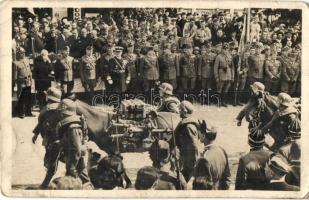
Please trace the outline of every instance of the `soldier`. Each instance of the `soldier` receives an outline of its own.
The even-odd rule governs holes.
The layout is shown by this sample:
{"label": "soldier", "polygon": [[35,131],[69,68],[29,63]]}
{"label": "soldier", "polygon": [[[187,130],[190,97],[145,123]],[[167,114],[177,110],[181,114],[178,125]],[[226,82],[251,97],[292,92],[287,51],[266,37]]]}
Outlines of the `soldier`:
{"label": "soldier", "polygon": [[53,87],[51,87],[46,91],[47,101],[47,105],[41,109],[40,114],[38,118],[38,123],[33,131],[34,134],[31,141],[35,144],[35,143],[40,133],[43,139],[42,145],[45,146],[44,166],[45,166],[47,170],[44,180],[39,188],[43,189],[47,188],[53,176],[56,172],[58,164],[58,160],[61,152],[61,148],[59,135],[56,134],[56,126],[60,120],[61,116],[59,110],[59,104],[61,100],[61,90]]}
{"label": "soldier", "polygon": [[201,88],[204,90],[210,91],[212,87],[212,83],[214,71],[214,63],[216,55],[216,54],[211,51],[211,45],[212,44],[208,43],[204,46],[202,46],[201,51],[201,63],[199,73],[201,77]]}
{"label": "soldier", "polygon": [[294,95],[296,91],[296,87],[297,81],[300,71],[300,66],[299,68],[300,63],[296,60],[297,54],[295,53],[290,53],[289,55],[289,59],[284,60],[284,62],[282,68],[282,76],[281,91],[287,93],[291,95]]}
{"label": "soldier", "polygon": [[189,45],[184,45],[184,52],[180,57],[179,63],[180,73],[179,73],[181,81],[181,89],[185,92],[191,91],[195,90],[197,74],[198,72],[198,67],[197,58],[196,56],[192,54],[192,47]]}
{"label": "soldier", "polygon": [[61,120],[57,125],[56,130],[56,134],[60,135],[61,139],[61,144],[63,148],[64,152],[66,171],[66,176],[71,176],[76,178],[78,177],[82,180],[82,184],[89,183],[90,179],[89,179],[87,170],[85,157],[87,152],[86,149],[85,144],[87,137],[87,126],[85,121],[83,117],[77,115],[76,110],[76,103],[69,99],[63,99],[60,104],[61,114],[62,115]]}
{"label": "soldier", "polygon": [[146,56],[142,57],[139,64],[140,64],[140,73],[142,78],[143,76],[143,88],[146,93],[149,93],[151,89],[155,87],[155,85],[159,78],[159,66],[158,59],[153,48],[148,48]]}
{"label": "soldier", "polygon": [[160,100],[162,100],[159,107],[157,109],[158,112],[168,112],[179,113],[179,109],[178,107],[180,103],[180,102],[177,97],[173,96],[173,87],[171,84],[167,83],[162,83],[159,87],[159,93],[162,99]]}
{"label": "soldier", "polygon": [[16,110],[17,108],[18,116],[23,119],[25,115],[30,117],[34,116],[31,111],[32,107],[31,102],[31,92],[32,74],[29,60],[25,55],[25,50],[21,47],[20,47],[17,52],[19,58],[18,60],[14,62],[14,82],[17,86],[17,88],[18,100]]}
{"label": "soldier", "polygon": [[228,49],[228,44],[224,44],[222,48],[222,50],[220,54],[216,57],[214,65],[214,76],[216,81],[217,87],[217,91],[221,98],[221,106],[227,107],[226,101],[225,98],[228,92],[231,85],[231,83],[234,79],[234,68],[231,55],[229,54]]}
{"label": "soldier", "polygon": [[259,82],[263,83],[264,79],[264,68],[265,58],[263,54],[261,54],[261,53],[263,46],[260,42],[256,46],[255,53],[254,55],[250,55],[248,59],[248,64],[249,68],[248,73],[248,78],[247,80],[249,85],[253,84],[255,82]]}
{"label": "soldier", "polygon": [[207,180],[212,183],[210,188],[213,190],[228,190],[231,181],[231,177],[227,154],[225,150],[221,147],[214,144],[217,135],[217,131],[215,127],[211,127],[201,134],[200,133],[201,140],[205,146],[203,152],[201,153],[202,157],[196,162],[194,170],[194,175],[195,179],[193,184],[196,185],[197,178],[202,177],[206,177]]}
{"label": "soldier", "polygon": [[169,145],[172,147],[177,147],[180,152],[180,161],[183,166],[182,169],[182,173],[188,183],[193,174],[194,165],[198,157],[199,153],[199,145],[200,147],[198,136],[198,126],[199,124],[197,120],[192,117],[193,111],[194,113],[194,108],[193,104],[188,101],[182,101],[179,106],[179,112],[182,119],[177,126],[175,130],[175,145],[172,140]]}
{"label": "soldier", "polygon": [[55,72],[56,80],[60,81],[61,85],[62,93],[63,97],[66,97],[70,95],[74,87],[73,67],[73,57],[69,56],[69,47],[67,46],[63,48],[61,58],[57,61]]}
{"label": "soldier", "polygon": [[121,97],[124,92],[126,92],[127,86],[130,82],[130,75],[129,71],[127,67],[127,60],[126,60],[122,58],[123,48],[119,46],[117,48],[116,46],[114,52],[115,56],[109,60],[109,66],[107,78],[108,83],[112,88],[111,92],[112,91],[121,95]]}
{"label": "soldier", "polygon": [[86,54],[81,58],[80,75],[81,80],[82,84],[85,89],[85,92],[89,92],[90,90],[90,97],[93,97],[94,93],[94,89],[96,85],[96,59],[93,54],[93,48],[92,46],[88,46],[86,49]]}
{"label": "soldier", "polygon": [[170,83],[176,90],[177,87],[177,81],[176,79],[179,75],[179,58],[177,54],[171,52],[171,44],[169,43],[165,43],[164,46],[163,52],[159,57],[160,77],[161,81],[164,82]]}
{"label": "soldier", "polygon": [[137,54],[134,53],[134,45],[133,43],[129,43],[127,47],[127,54],[126,52],[123,56],[126,61],[127,59],[127,67],[130,74],[131,80],[128,86],[128,91],[133,93],[137,93],[140,91],[139,82],[139,78],[137,62]]}
{"label": "soldier", "polygon": [[270,94],[274,95],[278,94],[281,75],[281,63],[278,59],[277,61],[277,54],[276,52],[272,52],[271,57],[265,61],[265,85],[268,92],[269,90]]}
{"label": "soldier", "polygon": [[250,152],[242,156],[239,160],[238,168],[236,177],[235,190],[263,190],[267,189],[266,186],[269,182],[265,174],[264,169],[269,159],[271,152],[268,150],[263,149],[265,141],[265,136],[261,134],[255,130],[250,130],[248,137],[248,143],[250,147]]}
{"label": "soldier", "polygon": [[275,155],[272,155],[265,169],[266,176],[270,179],[270,183],[266,186],[268,190],[276,191],[299,191],[300,189],[299,187],[287,184],[285,180],[287,173],[291,170],[289,165],[284,160],[280,155],[279,155],[273,154]]}
{"label": "soldier", "polygon": [[278,96],[279,105],[279,109],[275,112],[271,120],[261,129],[262,133],[266,133],[268,132],[270,128],[275,127],[279,130],[278,132],[282,134],[275,136],[278,138],[275,138],[276,143],[274,144],[272,148],[274,149],[278,149],[279,148],[287,142],[289,138],[289,132],[291,131],[295,131],[293,126],[295,123],[299,123],[299,112],[296,107],[291,96],[285,93],[280,93]]}
{"label": "soldier", "polygon": [[169,144],[167,141],[161,140],[156,140],[151,146],[149,150],[149,154],[151,159],[153,163],[152,165],[159,170],[159,176],[157,181],[151,186],[156,190],[184,190],[187,188],[187,184],[181,172],[174,169],[173,168],[171,164],[170,158],[171,156]]}

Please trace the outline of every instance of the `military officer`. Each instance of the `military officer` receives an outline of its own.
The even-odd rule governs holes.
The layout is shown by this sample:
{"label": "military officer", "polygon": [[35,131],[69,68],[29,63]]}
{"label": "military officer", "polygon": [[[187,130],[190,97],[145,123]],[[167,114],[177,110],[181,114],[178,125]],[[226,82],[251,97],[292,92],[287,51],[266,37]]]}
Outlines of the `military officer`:
{"label": "military officer", "polygon": [[265,63],[265,85],[268,92],[269,90],[270,94],[274,95],[278,94],[280,81],[281,75],[281,63],[278,59],[277,61],[277,52],[272,52],[271,57],[266,60]]}
{"label": "military officer", "polygon": [[255,82],[259,82],[263,83],[264,81],[264,69],[265,57],[261,52],[263,48],[263,46],[261,43],[257,43],[256,46],[255,50],[255,54],[249,56],[248,61],[249,70],[248,71],[248,78],[247,80],[249,85],[253,84]]}
{"label": "military officer", "polygon": [[243,54],[240,59],[242,59],[241,60],[239,64],[241,65],[237,66],[237,73],[236,71],[237,79],[235,80],[236,82],[237,95],[236,104],[239,105],[243,105],[244,99],[246,96],[244,91],[245,89],[247,78],[248,68],[249,70],[248,62],[248,58],[250,55],[250,49],[245,49],[244,53]]}
{"label": "military officer", "polygon": [[180,156],[180,160],[182,167],[182,173],[184,177],[187,182],[189,181],[193,174],[194,165],[197,160],[200,153],[200,147],[201,145],[198,137],[198,128],[199,124],[197,120],[193,116],[194,108],[193,104],[188,101],[182,101],[179,106],[179,112],[182,119],[177,126],[175,130],[175,145],[171,139],[170,144],[172,150],[176,146],[179,150]]}
{"label": "military officer", "polygon": [[87,136],[87,127],[86,123],[76,112],[76,103],[69,99],[63,99],[60,104],[61,116],[62,114],[61,121],[57,125],[56,129],[56,133],[61,136],[61,144],[64,150],[65,161],[66,169],[66,176],[71,176],[76,178],[79,177],[82,181],[83,184],[87,183],[90,181],[86,167],[86,162],[85,158],[87,151],[85,145],[86,140]]}
{"label": "military officer", "polygon": [[287,93],[291,95],[294,95],[296,88],[297,80],[300,73],[300,66],[299,68],[300,63],[296,60],[297,58],[297,54],[295,53],[289,53],[289,58],[285,60],[284,60],[282,68],[282,74],[281,91]]}
{"label": "military officer", "polygon": [[62,53],[61,57],[56,64],[55,74],[56,78],[56,80],[60,81],[61,85],[62,93],[63,97],[66,97],[70,95],[74,87],[73,67],[73,62],[74,58],[68,55],[70,50],[68,46],[65,46],[62,51]]}
{"label": "military officer", "polygon": [[212,81],[214,77],[214,63],[216,56],[216,54],[211,51],[211,45],[212,44],[208,43],[204,46],[204,44],[201,48],[201,63],[199,73],[201,77],[201,88],[208,91],[211,90],[212,86]]}
{"label": "military officer", "polygon": [[221,98],[221,106],[227,107],[227,106],[225,98],[228,92],[231,85],[231,83],[234,79],[234,67],[230,53],[228,51],[228,44],[224,44],[222,48],[222,50],[218,56],[216,57],[214,65],[214,76],[216,81],[217,87],[217,91]]}
{"label": "military officer", "polygon": [[19,59],[20,60],[14,61],[14,82],[17,86],[17,91],[18,97],[17,108],[18,116],[23,119],[25,115],[28,116],[34,116],[31,111],[32,107],[31,102],[31,94],[32,74],[30,64],[30,62],[28,58],[26,58],[25,53],[26,51],[21,47],[20,47],[17,52]]}
{"label": "military officer", "polygon": [[43,139],[42,145],[45,146],[45,150],[46,150],[44,158],[44,165],[47,169],[45,177],[40,187],[43,189],[47,188],[53,176],[56,172],[58,163],[59,156],[61,152],[61,148],[59,135],[56,134],[56,126],[61,119],[61,115],[59,109],[59,104],[61,100],[61,90],[54,87],[50,87],[46,92],[47,100],[47,104],[40,112],[38,119],[38,123],[33,131],[34,134],[32,138],[32,142],[35,143],[40,133]]}
{"label": "military officer", "polygon": [[249,132],[248,139],[248,143],[250,147],[250,151],[246,154],[240,157],[237,171],[235,187],[236,190],[263,190],[267,189],[266,186],[269,182],[264,171],[264,169],[269,159],[272,152],[263,148],[265,141],[265,136],[259,133],[259,132],[255,130]]}
{"label": "military officer", "polygon": [[185,92],[191,91],[195,90],[197,74],[198,74],[198,68],[199,68],[197,60],[197,56],[192,54],[192,46],[190,45],[183,45],[183,53],[180,57],[179,62],[180,73],[179,73],[181,81],[181,89]]}
{"label": "military officer", "polygon": [[129,71],[127,67],[127,60],[123,59],[122,56],[123,51],[123,47],[117,46],[114,50],[114,57],[110,59],[109,64],[108,74],[106,79],[107,79],[109,86],[110,84],[112,88],[111,92],[112,91],[121,95],[127,90],[127,84],[129,84],[131,79]]}
{"label": "military officer", "polygon": [[160,78],[162,82],[166,82],[171,84],[175,90],[177,87],[177,81],[176,79],[178,75],[179,77],[179,57],[176,53],[172,53],[171,50],[171,44],[169,43],[165,43],[164,46],[163,52],[159,57],[159,58]]}
{"label": "military officer", "polygon": [[178,107],[180,103],[180,102],[177,97],[173,96],[173,87],[171,84],[163,82],[159,87],[159,93],[162,99],[160,100],[162,100],[158,108],[157,109],[158,112],[168,112],[179,113],[179,109]]}
{"label": "military officer", "polygon": [[299,112],[296,107],[291,96],[286,93],[280,93],[278,96],[279,106],[278,110],[275,112],[271,120],[261,129],[262,133],[266,133],[268,132],[270,128],[275,127],[279,130],[281,130],[277,132],[282,134],[276,135],[276,139],[274,137],[275,143],[272,148],[274,149],[278,149],[279,148],[287,142],[289,138],[289,133],[290,131],[294,131],[294,126],[292,126],[296,123],[299,123]]}
{"label": "military officer", "polygon": [[96,85],[96,59],[93,54],[93,48],[92,46],[88,46],[86,49],[86,54],[81,58],[80,75],[83,87],[84,87],[86,92],[90,91],[90,96],[92,97],[94,94],[94,89]]}
{"label": "military officer", "polygon": [[134,44],[132,43],[128,43],[127,48],[127,53],[124,54],[123,57],[128,62],[127,65],[128,70],[130,74],[131,80],[128,86],[128,92],[133,93],[138,93],[140,90],[139,81],[140,77],[138,71],[137,58],[137,54],[134,53]]}

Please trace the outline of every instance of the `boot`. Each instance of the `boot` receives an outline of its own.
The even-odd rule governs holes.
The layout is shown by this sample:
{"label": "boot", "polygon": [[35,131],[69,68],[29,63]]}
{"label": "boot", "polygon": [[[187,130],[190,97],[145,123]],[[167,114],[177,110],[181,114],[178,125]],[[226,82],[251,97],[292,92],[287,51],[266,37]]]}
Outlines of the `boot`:
{"label": "boot", "polygon": [[237,98],[236,102],[238,106],[243,106],[242,102],[241,104],[242,94],[243,96],[242,92],[238,92]]}
{"label": "boot", "polygon": [[221,96],[221,106],[225,107],[229,107],[228,106],[225,101],[225,98],[226,94],[222,93]]}

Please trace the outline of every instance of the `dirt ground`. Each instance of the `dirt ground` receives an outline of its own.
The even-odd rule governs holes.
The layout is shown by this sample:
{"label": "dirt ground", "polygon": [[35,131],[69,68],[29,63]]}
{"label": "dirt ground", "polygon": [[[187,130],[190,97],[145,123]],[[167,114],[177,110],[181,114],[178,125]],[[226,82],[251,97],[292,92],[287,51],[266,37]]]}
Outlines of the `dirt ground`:
{"label": "dirt ground", "polygon": [[[13,118],[13,127],[14,135],[13,156],[12,185],[13,189],[24,189],[30,186],[39,186],[45,175],[45,169],[43,166],[44,148],[41,144],[42,140],[39,136],[36,144],[32,144],[31,139],[33,134],[32,131],[37,122],[37,117],[27,118],[22,119],[18,118]],[[250,150],[247,144],[247,125],[245,121],[241,127],[237,127],[235,118],[242,107],[236,107],[230,106],[227,108],[218,108],[214,106],[204,106],[204,107],[196,105],[196,116],[201,119],[206,119],[207,122],[218,127],[218,134],[216,143],[224,148],[228,152],[229,161],[232,177],[232,182],[231,189],[234,189],[234,185],[239,156]],[[147,152],[143,153],[123,153],[124,160],[124,164],[132,181],[135,181],[138,169],[147,165],[152,165]],[[57,173],[54,177],[63,176],[65,171],[63,163],[60,162]],[[35,116],[39,114],[38,112],[34,112]]]}

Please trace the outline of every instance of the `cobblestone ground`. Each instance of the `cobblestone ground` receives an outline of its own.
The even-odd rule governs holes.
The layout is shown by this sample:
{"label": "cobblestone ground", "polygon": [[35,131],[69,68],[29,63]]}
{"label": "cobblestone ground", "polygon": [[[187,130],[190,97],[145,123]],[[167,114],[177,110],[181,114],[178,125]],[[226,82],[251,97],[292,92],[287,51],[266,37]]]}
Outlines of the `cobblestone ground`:
{"label": "cobblestone ground", "polygon": [[[45,173],[45,169],[43,166],[44,149],[41,144],[42,140],[39,136],[36,144],[32,144],[31,139],[32,135],[32,131],[37,121],[37,117],[32,118],[24,118],[26,119],[13,118],[13,139],[14,137],[13,146],[13,159],[12,180],[13,188],[18,189],[22,189],[40,184],[44,177]],[[203,106],[196,105],[196,116],[199,118],[204,118],[209,123],[217,126],[219,130],[216,143],[225,148],[228,154],[232,177],[232,184],[231,189],[233,189],[239,157],[250,149],[247,144],[247,124],[245,123],[240,127],[236,126],[235,117],[242,107],[236,107],[230,106],[227,108],[218,108],[214,106]],[[135,181],[138,169],[147,165],[152,165],[147,152],[143,153],[125,153],[123,154],[125,166],[132,181]],[[62,176],[64,175],[64,166],[61,162],[55,177]],[[34,112],[35,115],[38,115],[38,112]]]}

